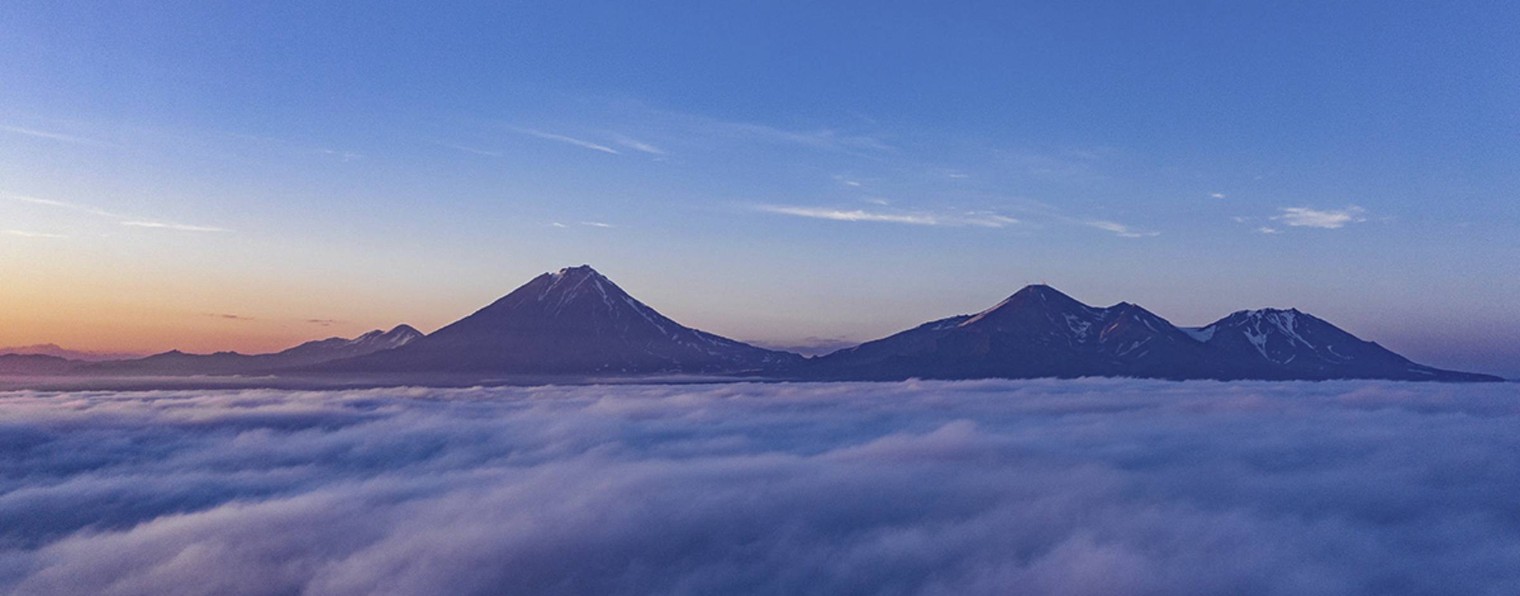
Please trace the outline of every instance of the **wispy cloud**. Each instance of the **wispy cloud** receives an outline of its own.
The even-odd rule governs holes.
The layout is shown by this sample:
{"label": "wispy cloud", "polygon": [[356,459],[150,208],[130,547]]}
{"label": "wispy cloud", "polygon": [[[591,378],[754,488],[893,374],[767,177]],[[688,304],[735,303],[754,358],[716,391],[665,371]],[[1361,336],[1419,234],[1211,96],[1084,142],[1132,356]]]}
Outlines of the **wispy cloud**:
{"label": "wispy cloud", "polygon": [[665,133],[682,137],[701,143],[724,142],[729,143],[783,145],[861,156],[896,151],[893,147],[876,135],[856,133],[829,127],[813,129],[796,129],[751,122],[724,120],[700,114],[655,109],[639,106],[632,112],[633,116],[662,129]]}
{"label": "wispy cloud", "polygon": [[1216,192],[1209,194],[1210,198],[1218,199],[1222,199],[1227,198],[1227,194]]}
{"label": "wispy cloud", "polygon": [[581,221],[580,224],[584,226],[600,228],[612,228],[617,227],[612,224],[596,221]]}
{"label": "wispy cloud", "polygon": [[1257,232],[1263,234],[1280,234],[1281,232],[1279,229],[1268,226],[1262,226],[1257,228]]}
{"label": "wispy cloud", "polygon": [[230,232],[225,228],[183,224],[168,222],[140,220],[121,221],[120,225],[134,227],[175,230],[177,231],[196,232],[215,233]]}
{"label": "wispy cloud", "polygon": [[82,145],[101,146],[106,146],[108,143],[88,138],[42,130],[6,125],[0,125],[0,131],[38,138]]}
{"label": "wispy cloud", "polygon": [[658,156],[663,156],[668,153],[660,148],[651,144],[627,137],[621,136],[617,136],[617,143],[622,146],[641,152]]}
{"label": "wispy cloud", "polygon": [[319,149],[322,154],[339,158],[342,162],[346,163],[362,159],[365,157],[363,154],[351,151],[332,149]]}
{"label": "wispy cloud", "polygon": [[600,152],[616,155],[622,154],[617,150],[604,145],[568,136],[531,129],[515,129],[519,132],[536,138],[553,141]]}
{"label": "wispy cloud", "polygon": [[0,197],[19,202],[41,205],[76,211],[102,217],[113,218],[123,217],[112,212],[90,206],[62,201],[8,193],[0,193]]}
{"label": "wispy cloud", "polygon": [[502,157],[504,154],[500,152],[472,147],[468,146],[449,143],[439,142],[435,141],[434,144],[443,147],[459,151],[478,155],[494,157]]}
{"label": "wispy cloud", "polygon": [[772,205],[757,206],[759,210],[771,213],[809,218],[854,222],[880,222],[919,225],[941,225],[937,219],[929,215],[917,214],[873,212],[858,209],[850,210],[828,208]]}
{"label": "wispy cloud", "polygon": [[225,313],[203,313],[205,316],[225,320],[246,322],[255,320],[254,318],[235,314]]}
{"label": "wispy cloud", "polygon": [[16,230],[12,229],[3,231],[4,234],[14,236],[27,238],[50,239],[60,239],[68,237],[60,234],[20,230]]}
{"label": "wispy cloud", "polygon": [[1113,233],[1121,237],[1130,238],[1138,238],[1159,236],[1160,232],[1138,230],[1126,225],[1116,222],[1104,220],[1096,220],[1084,222],[1087,225],[1095,228]]}
{"label": "wispy cloud", "polygon": [[0,197],[14,201],[46,206],[74,211],[104,218],[116,220],[121,226],[162,229],[190,232],[231,232],[226,228],[178,223],[130,216],[121,214],[87,205],[15,194],[0,192]]}
{"label": "wispy cloud", "polygon": [[1350,223],[1356,223],[1365,221],[1365,210],[1353,205],[1341,210],[1320,210],[1304,207],[1291,207],[1282,209],[1282,214],[1272,218],[1289,226],[1300,227],[1308,227],[1324,229],[1339,229]]}
{"label": "wispy cloud", "polygon": [[309,324],[319,325],[325,327],[333,325],[339,323],[340,321],[333,319],[307,319],[305,322]]}
{"label": "wispy cloud", "polygon": [[989,212],[970,212],[959,214],[939,214],[919,212],[890,212],[818,207],[775,205],[759,205],[754,208],[763,212],[807,218],[849,222],[891,223],[926,226],[967,226],[997,228],[1019,223],[1017,219]]}
{"label": "wispy cloud", "polygon": [[857,153],[861,151],[878,152],[893,151],[893,147],[875,136],[846,133],[831,129],[804,131],[789,130],[760,124],[734,122],[712,121],[719,131],[764,142],[792,144],[818,149],[851,153]]}

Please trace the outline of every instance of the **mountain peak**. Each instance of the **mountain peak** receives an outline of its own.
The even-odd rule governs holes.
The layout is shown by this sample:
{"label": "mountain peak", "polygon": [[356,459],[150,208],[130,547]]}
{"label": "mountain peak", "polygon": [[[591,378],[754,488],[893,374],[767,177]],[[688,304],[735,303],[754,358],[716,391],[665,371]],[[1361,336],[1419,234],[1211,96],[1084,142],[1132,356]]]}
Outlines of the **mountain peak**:
{"label": "mountain peak", "polygon": [[1066,311],[1079,310],[1092,311],[1091,307],[1045,284],[1032,284],[1024,287],[997,304],[973,316],[962,324],[967,326],[1003,316],[1003,313],[1010,313],[1032,307],[1042,310],[1052,310]]}
{"label": "mountain peak", "polygon": [[1266,316],[1273,316],[1286,314],[1299,315],[1305,314],[1296,308],[1289,308],[1285,309],[1268,307],[1266,308],[1242,310],[1234,312],[1231,316],[1258,318]]}
{"label": "mountain peak", "polygon": [[587,264],[542,274],[480,310],[402,348],[342,365],[385,369],[550,374],[582,374],[727,371],[753,370],[801,359],[798,355],[766,350],[680,325],[639,301]]}
{"label": "mountain peak", "polygon": [[581,264],[583,265],[561,268],[556,272],[548,275],[555,277],[574,278],[583,277],[596,277],[605,279],[605,277],[588,264]]}
{"label": "mountain peak", "polygon": [[1010,298],[1021,296],[1046,300],[1063,298],[1069,300],[1075,300],[1068,295],[1048,285],[1043,284],[1033,284],[1027,285],[1016,292]]}
{"label": "mountain peak", "polygon": [[1306,323],[1310,324],[1319,323],[1325,324],[1323,320],[1294,308],[1283,309],[1279,308],[1260,308],[1262,309],[1242,310],[1232,313],[1210,326],[1259,326],[1263,324],[1275,327],[1292,334],[1296,328]]}
{"label": "mountain peak", "polygon": [[490,308],[512,308],[507,305],[528,301],[551,305],[551,309],[557,313],[575,303],[587,302],[611,309],[618,303],[633,304],[637,302],[616,284],[587,264],[560,269],[556,272],[542,274],[495,303]]}

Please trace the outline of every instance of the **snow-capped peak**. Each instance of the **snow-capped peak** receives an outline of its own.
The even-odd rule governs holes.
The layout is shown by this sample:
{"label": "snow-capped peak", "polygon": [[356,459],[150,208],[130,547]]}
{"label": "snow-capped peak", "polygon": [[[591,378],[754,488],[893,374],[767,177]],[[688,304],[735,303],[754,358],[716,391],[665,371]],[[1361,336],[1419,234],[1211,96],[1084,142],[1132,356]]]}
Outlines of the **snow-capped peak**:
{"label": "snow-capped peak", "polygon": [[[1298,343],[1312,349],[1316,346],[1300,333],[1301,326],[1306,322],[1306,316],[1295,308],[1289,309],[1268,309],[1240,311],[1241,319],[1239,324],[1247,328],[1246,335],[1264,337],[1267,332],[1275,331],[1293,343]],[[1253,343],[1264,342],[1263,340],[1253,340]]]}

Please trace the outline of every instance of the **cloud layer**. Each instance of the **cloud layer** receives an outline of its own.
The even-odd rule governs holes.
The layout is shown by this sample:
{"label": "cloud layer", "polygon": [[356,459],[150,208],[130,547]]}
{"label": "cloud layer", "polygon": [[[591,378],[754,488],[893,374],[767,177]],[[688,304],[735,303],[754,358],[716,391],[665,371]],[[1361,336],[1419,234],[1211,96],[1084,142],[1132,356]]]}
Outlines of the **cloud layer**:
{"label": "cloud layer", "polygon": [[0,591],[34,594],[841,593],[942,594],[1513,594],[1520,586],[1520,522],[1513,500],[1520,488],[1517,388],[1512,384],[1455,386],[1387,383],[1183,383],[1095,380],[871,384],[810,384],[287,391],[0,393]]}

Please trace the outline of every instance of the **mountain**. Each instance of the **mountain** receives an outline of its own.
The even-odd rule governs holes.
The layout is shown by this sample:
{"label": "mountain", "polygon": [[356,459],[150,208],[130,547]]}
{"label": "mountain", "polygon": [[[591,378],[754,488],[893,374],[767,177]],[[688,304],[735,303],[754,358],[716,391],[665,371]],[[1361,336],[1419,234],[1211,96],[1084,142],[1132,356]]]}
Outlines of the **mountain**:
{"label": "mountain", "polygon": [[406,324],[353,337],[311,341],[277,353],[248,355],[231,352],[195,354],[173,351],[130,360],[87,362],[46,354],[0,354],[0,375],[136,375],[169,376],[316,373],[565,376],[604,376],[670,373],[740,374],[797,380],[862,380],[1012,378],[1107,376],[1171,379],[1272,380],[1380,379],[1426,381],[1500,381],[1498,377],[1423,366],[1295,308],[1238,311],[1202,328],[1180,328],[1140,306],[1125,302],[1104,308],[1086,305],[1046,285],[1030,285],[980,313],[943,318],[884,338],[812,358],[750,345],[678,324],[639,301],[587,265],[542,274],[487,306],[427,336]]}
{"label": "mountain", "polygon": [[73,372],[89,374],[161,375],[172,376],[197,375],[256,374],[297,367],[317,365],[326,362],[370,354],[403,346],[421,338],[423,334],[411,326],[402,324],[388,331],[374,330],[352,339],[337,337],[307,342],[277,353],[248,355],[235,352],[218,352],[211,354],[192,354],[175,350],[137,359],[95,363],[76,367]]}
{"label": "mountain", "polygon": [[41,355],[76,361],[100,361],[129,359],[142,357],[141,354],[94,352],[67,349],[55,344],[37,344],[35,345],[0,348],[0,356],[7,355]]}
{"label": "mountain", "polygon": [[1373,378],[1407,380],[1490,381],[1499,379],[1482,375],[1443,370],[1417,364],[1373,342],[1365,341],[1321,319],[1295,309],[1261,309],[1236,312],[1207,326],[1185,331],[1219,357],[1218,378],[1293,379]]}
{"label": "mountain", "polygon": [[313,369],[335,372],[424,372],[568,375],[594,374],[703,373],[756,371],[802,361],[799,355],[763,349],[678,324],[639,301],[587,265],[542,274],[484,308],[425,337],[398,349],[322,365]]}
{"label": "mountain", "polygon": [[981,313],[939,320],[878,340],[809,360],[793,369],[797,377],[819,379],[891,380],[917,377],[942,379],[1113,376],[1177,379],[1313,379],[1358,378],[1459,381],[1499,380],[1489,376],[1440,370],[1415,364],[1373,343],[1363,341],[1319,319],[1295,311],[1242,311],[1200,329],[1182,329],[1134,304],[1122,303],[1106,308],[1088,306],[1046,285],[1031,285]]}
{"label": "mountain", "polygon": [[422,333],[409,325],[401,324],[388,331],[373,330],[352,339],[336,337],[308,342],[280,352],[275,356],[307,363],[315,363],[359,356],[401,347],[423,337]]}
{"label": "mountain", "polygon": [[938,378],[1125,376],[1184,378],[1200,376],[1207,354],[1202,345],[1164,319],[1136,305],[1123,303],[1104,309],[1083,304],[1047,285],[1028,286],[1000,303],[980,313],[939,320],[881,339],[814,359],[799,369],[811,377],[867,379]]}

